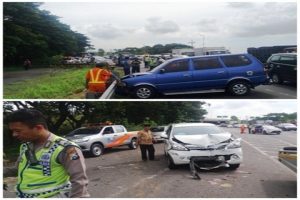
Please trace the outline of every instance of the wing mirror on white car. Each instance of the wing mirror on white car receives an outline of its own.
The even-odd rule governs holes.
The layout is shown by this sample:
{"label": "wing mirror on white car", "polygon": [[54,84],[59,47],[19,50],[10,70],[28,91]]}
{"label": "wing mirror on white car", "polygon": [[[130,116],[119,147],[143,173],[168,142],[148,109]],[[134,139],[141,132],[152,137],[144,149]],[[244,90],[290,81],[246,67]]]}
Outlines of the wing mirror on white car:
{"label": "wing mirror on white car", "polygon": [[161,136],[161,138],[168,139],[168,135],[166,133],[162,133]]}

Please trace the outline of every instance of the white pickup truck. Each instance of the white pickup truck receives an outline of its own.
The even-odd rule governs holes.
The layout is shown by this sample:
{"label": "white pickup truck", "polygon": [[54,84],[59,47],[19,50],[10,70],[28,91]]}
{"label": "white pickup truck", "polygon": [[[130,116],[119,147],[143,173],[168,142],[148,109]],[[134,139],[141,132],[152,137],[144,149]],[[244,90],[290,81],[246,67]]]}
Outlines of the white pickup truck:
{"label": "white pickup truck", "polygon": [[86,127],[82,127],[75,130],[66,135],[65,138],[78,144],[83,152],[90,152],[94,156],[99,156],[103,154],[105,148],[109,148],[116,147],[124,145],[128,145],[130,149],[137,149],[137,131],[132,132],[128,132],[124,126],[120,125],[103,125],[105,126]]}

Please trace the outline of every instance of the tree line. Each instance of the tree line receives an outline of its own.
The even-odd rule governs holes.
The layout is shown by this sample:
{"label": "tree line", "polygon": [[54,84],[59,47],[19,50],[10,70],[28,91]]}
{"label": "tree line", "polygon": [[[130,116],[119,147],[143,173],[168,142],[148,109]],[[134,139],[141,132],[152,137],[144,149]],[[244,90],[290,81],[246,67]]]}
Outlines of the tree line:
{"label": "tree line", "polygon": [[11,101],[9,102],[4,102],[3,106],[5,127],[4,132],[4,144],[8,145],[14,142],[14,140],[8,132],[7,125],[5,121],[5,117],[14,110],[26,108],[32,108],[41,111],[45,116],[47,120],[49,130],[58,135],[63,135],[73,130],[82,126],[87,123],[98,123],[107,121],[111,121],[115,124],[122,124],[129,130],[135,130],[141,128],[145,120],[151,123],[153,126],[158,125],[166,125],[175,122],[200,121],[207,112],[203,107],[204,102],[127,102],[92,102],[72,101],[68,102],[58,101],[41,102],[37,101],[32,102],[30,101]]}
{"label": "tree line", "polygon": [[[166,44],[164,45],[160,44],[156,44],[152,46],[145,46],[140,48],[134,47],[129,47],[122,49],[115,49],[115,52],[118,53],[129,53],[134,55],[151,54],[159,54],[172,53],[172,49],[191,48],[193,47],[185,44],[172,43],[170,44]],[[103,52],[103,49],[102,49],[97,50]]]}
{"label": "tree line", "polygon": [[53,15],[48,11],[39,9],[42,3],[22,2],[3,2],[3,41],[4,49],[3,54],[4,62],[4,66],[15,65],[20,65],[27,58],[34,61],[33,63],[51,64],[51,59],[57,60],[57,57],[61,57],[64,55],[71,55],[86,51],[84,49],[91,47],[89,39],[85,35],[71,30],[69,26],[60,22],[58,16]]}

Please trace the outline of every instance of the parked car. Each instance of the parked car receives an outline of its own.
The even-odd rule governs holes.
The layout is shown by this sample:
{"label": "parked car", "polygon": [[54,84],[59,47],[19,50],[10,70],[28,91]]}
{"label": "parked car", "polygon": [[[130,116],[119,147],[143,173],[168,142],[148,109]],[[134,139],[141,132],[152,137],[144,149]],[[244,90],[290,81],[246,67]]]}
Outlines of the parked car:
{"label": "parked car", "polygon": [[116,64],[110,59],[99,56],[93,56],[94,63],[103,62],[107,62],[109,66],[115,66]]}
{"label": "parked car", "polygon": [[103,154],[105,148],[118,147],[118,146],[127,145],[132,149],[136,149],[137,147],[136,143],[137,139],[137,132],[128,132],[124,126],[120,125],[112,125],[108,126],[86,127],[79,128],[66,135],[65,137],[70,140],[74,142],[80,146],[83,152],[90,152],[94,156],[99,156]]}
{"label": "parked car", "polygon": [[255,125],[251,127],[251,133],[254,134],[260,133],[263,134],[279,134],[281,133],[281,129],[278,128],[270,125]]}
{"label": "parked car", "polygon": [[235,139],[232,134],[221,129],[214,124],[206,123],[180,123],[178,124],[173,124],[169,126],[166,133],[163,137],[166,139],[164,149],[167,159],[169,168],[172,169],[178,165],[189,164],[191,158],[196,159],[198,167],[209,169],[220,167],[228,167],[234,169],[238,168],[243,159],[241,144],[241,138]]}
{"label": "parked car", "polygon": [[225,123],[221,123],[220,125],[219,123],[219,127],[225,127],[229,126]]}
{"label": "parked car", "polygon": [[137,73],[123,77],[122,80],[123,84],[118,89],[119,93],[131,94],[136,98],[146,99],[154,97],[157,94],[171,95],[216,92],[223,92],[227,91],[233,95],[241,96],[249,93],[251,89],[262,84],[266,83],[267,79],[264,71],[263,64],[253,56],[249,54],[229,54],[227,55],[199,56],[194,57],[171,59],[165,62],[148,72],[141,73]]}
{"label": "parked car", "polygon": [[270,57],[267,61],[266,68],[268,69],[268,73],[273,82],[273,83],[277,83],[279,84],[285,81],[287,81],[295,83],[297,82],[297,54],[295,53],[277,53],[279,54],[274,54],[270,56]]}
{"label": "parked car", "polygon": [[161,137],[164,132],[165,134],[167,127],[168,126],[160,126],[151,128],[150,129],[153,135],[155,140],[158,142],[164,141],[164,138]]}
{"label": "parked car", "polygon": [[296,131],[297,130],[297,126],[293,125],[295,124],[287,123],[280,123],[282,124],[278,124],[277,127],[284,131],[288,131],[292,130]]}
{"label": "parked car", "polygon": [[286,166],[292,170],[297,173],[297,147],[285,147],[279,151],[278,156],[278,160]]}

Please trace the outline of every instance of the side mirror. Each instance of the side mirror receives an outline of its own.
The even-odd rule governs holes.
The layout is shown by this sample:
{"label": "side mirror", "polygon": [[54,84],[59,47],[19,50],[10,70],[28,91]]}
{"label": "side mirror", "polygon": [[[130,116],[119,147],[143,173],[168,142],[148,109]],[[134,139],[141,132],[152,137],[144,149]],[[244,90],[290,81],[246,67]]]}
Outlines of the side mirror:
{"label": "side mirror", "polygon": [[161,136],[161,138],[168,139],[168,135],[166,133],[162,133]]}
{"label": "side mirror", "polygon": [[162,74],[165,73],[165,69],[160,69],[160,73]]}

